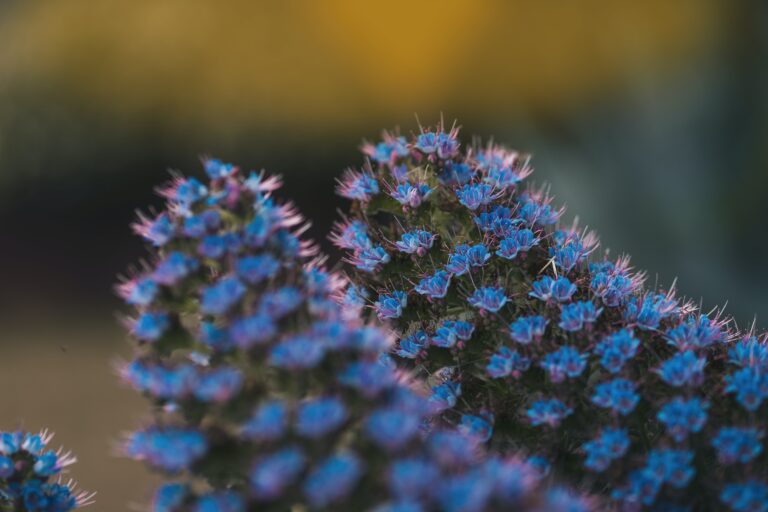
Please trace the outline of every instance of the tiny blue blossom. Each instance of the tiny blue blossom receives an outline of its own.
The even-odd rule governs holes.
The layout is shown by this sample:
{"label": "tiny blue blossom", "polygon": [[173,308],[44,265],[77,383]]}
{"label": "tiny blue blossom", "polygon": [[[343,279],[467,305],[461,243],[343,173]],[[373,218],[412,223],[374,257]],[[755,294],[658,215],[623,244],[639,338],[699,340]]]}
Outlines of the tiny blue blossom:
{"label": "tiny blue blossom", "polygon": [[586,355],[580,353],[574,346],[563,346],[556,351],[545,355],[540,364],[540,365],[547,373],[550,379],[554,383],[558,383],[563,381],[567,377],[578,377],[583,371],[586,366]]}
{"label": "tiny blue blossom", "polygon": [[699,432],[704,426],[707,420],[707,411],[709,403],[698,398],[693,398],[686,400],[679,396],[671,401],[663,405],[657,414],[658,420],[665,425],[667,433],[677,442],[681,442],[687,438],[689,434]]}
{"label": "tiny blue blossom", "polygon": [[407,304],[407,296],[405,292],[396,290],[389,294],[380,294],[378,300],[374,303],[373,307],[376,312],[378,317],[383,320],[386,319],[399,318],[402,314],[403,309]]}
{"label": "tiny blue blossom", "polygon": [[761,441],[763,437],[763,432],[755,428],[745,427],[724,427],[719,429],[717,435],[712,439],[711,444],[717,451],[719,461],[724,464],[732,464],[737,462],[742,464],[746,464],[762,453],[763,449]]}
{"label": "tiny blue blossom", "polygon": [[506,347],[501,347],[498,352],[492,355],[486,369],[486,374],[492,378],[502,378],[511,375],[517,378],[530,367],[530,359],[524,356],[520,355],[517,351],[513,351]]}
{"label": "tiny blue blossom", "polygon": [[691,351],[677,352],[673,357],[663,362],[661,366],[655,371],[665,383],[675,387],[688,386],[698,387],[703,381],[706,359],[702,357],[697,357],[695,353]]}
{"label": "tiny blue blossom", "polygon": [[490,185],[486,184],[466,184],[456,191],[456,194],[461,204],[473,211],[482,206],[487,205],[493,201],[498,196],[498,192]]}
{"label": "tiny blue blossom", "polygon": [[438,299],[443,298],[446,296],[451,280],[451,274],[443,270],[439,270],[434,273],[434,275],[423,278],[414,288],[415,291],[421,295],[424,295],[431,299]]}
{"label": "tiny blue blossom", "polygon": [[548,322],[545,318],[539,315],[519,317],[509,325],[510,335],[516,342],[523,344],[528,344],[534,341],[540,340],[544,333]]}
{"label": "tiny blue blossom", "polygon": [[246,291],[246,289],[240,281],[233,277],[228,277],[223,279],[216,284],[203,289],[201,300],[201,311],[206,314],[221,315],[225,313],[237,303],[242,298]]}
{"label": "tiny blue blossom", "polygon": [[627,415],[635,408],[640,398],[635,389],[635,384],[628,380],[622,378],[618,378],[597,385],[594,393],[592,397],[592,402],[601,407],[610,409],[622,415]]}
{"label": "tiny blue blossom", "polygon": [[309,474],[303,486],[303,490],[309,501],[316,508],[323,508],[331,503],[344,497],[358,481],[363,471],[363,466],[356,456],[349,454],[342,454],[329,457]]}
{"label": "tiny blue blossom", "polygon": [[597,438],[586,443],[582,447],[587,456],[584,465],[588,469],[599,472],[606,470],[612,461],[621,457],[625,454],[630,444],[629,437],[625,429],[609,428],[605,428]]}
{"label": "tiny blue blossom", "polygon": [[337,429],[347,420],[348,416],[347,408],[339,399],[331,397],[310,400],[300,405],[297,412],[295,428],[297,433],[302,436],[310,438],[319,438]]}
{"label": "tiny blue blossom", "polygon": [[422,256],[432,247],[436,236],[424,230],[415,230],[403,234],[401,238],[395,245],[399,251],[410,254],[415,254]]}
{"label": "tiny blue blossom", "polygon": [[545,424],[551,427],[555,427],[559,425],[562,420],[571,414],[574,411],[558,399],[553,399],[535,401],[530,408],[525,412],[530,420],[532,425],[537,426]]}
{"label": "tiny blue blossom", "polygon": [[503,288],[495,287],[483,287],[476,290],[468,300],[469,304],[478,309],[489,312],[494,313],[498,312],[508,301]]}
{"label": "tiny blue blossom", "polygon": [[626,362],[634,358],[640,343],[632,334],[629,330],[623,329],[616,333],[609,335],[595,346],[594,353],[600,356],[601,365],[611,373],[616,373],[620,372]]}
{"label": "tiny blue blossom", "polygon": [[754,480],[741,483],[733,483],[725,485],[720,495],[720,500],[736,512],[764,512],[768,511],[768,484]]}

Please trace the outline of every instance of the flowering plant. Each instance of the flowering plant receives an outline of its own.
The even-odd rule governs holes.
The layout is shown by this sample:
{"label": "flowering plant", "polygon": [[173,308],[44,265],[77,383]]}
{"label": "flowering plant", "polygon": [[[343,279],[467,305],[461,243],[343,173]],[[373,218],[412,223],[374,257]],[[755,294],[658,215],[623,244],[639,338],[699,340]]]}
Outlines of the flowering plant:
{"label": "flowering plant", "polygon": [[523,183],[532,171],[529,157],[495,144],[461,147],[457,128],[436,127],[408,138],[387,132],[380,143],[363,145],[366,162],[360,170],[348,170],[339,182],[338,193],[352,201],[348,216],[338,223],[331,238],[346,253],[352,296],[367,298],[370,312],[394,328],[399,338],[392,351],[400,367],[427,377],[441,376],[444,380],[432,393],[444,406],[443,422],[450,425],[479,425],[495,451],[521,448],[548,458],[557,474],[572,482],[609,494],[625,508],[686,506],[698,510],[720,503],[734,510],[768,510],[768,462],[763,448],[768,398],[768,347],[764,336],[738,331],[720,311],[704,312],[669,290],[645,287],[645,273],[633,271],[626,256],[613,259],[599,252],[595,234],[561,221],[563,209],[555,206],[546,190]]}

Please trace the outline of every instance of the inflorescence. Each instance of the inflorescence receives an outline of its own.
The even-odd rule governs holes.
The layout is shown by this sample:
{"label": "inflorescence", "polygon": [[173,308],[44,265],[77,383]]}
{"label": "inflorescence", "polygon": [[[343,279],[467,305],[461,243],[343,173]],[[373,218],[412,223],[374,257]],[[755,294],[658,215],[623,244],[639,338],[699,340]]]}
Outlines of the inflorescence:
{"label": "inflorescence", "polygon": [[[142,217],[134,229],[153,246],[151,261],[118,287],[120,294],[136,313],[125,321],[136,343],[136,358],[119,369],[124,381],[150,398],[154,405],[153,422],[126,437],[124,453],[168,475],[171,480],[157,491],[152,506],[156,512],[238,512],[248,510],[368,510],[402,512],[434,510],[461,511],[500,510],[587,510],[594,502],[554,485],[538,461],[485,453],[481,445],[489,435],[490,417],[468,418],[455,428],[431,420],[455,404],[459,391],[449,380],[431,392],[424,382],[395,367],[388,354],[394,341],[383,329],[360,322],[361,299],[350,291],[342,295],[343,279],[324,270],[315,248],[300,238],[303,220],[291,205],[275,203],[270,194],[280,186],[279,179],[259,173],[244,174],[236,167],[210,158],[203,162],[209,181],[178,177],[161,191],[168,204],[158,216]],[[416,257],[429,250],[434,239],[418,231],[400,241],[401,250]],[[350,178],[345,192],[364,200],[379,192],[376,180]],[[411,306],[395,293],[378,301],[381,317],[395,317]],[[414,209],[428,197],[428,190],[418,187],[391,191]],[[373,270],[387,254],[371,246],[355,255],[359,265]],[[445,333],[447,344],[452,336],[469,337],[461,324],[454,324]]]}
{"label": "inflorescence", "polygon": [[60,449],[56,451],[49,449],[48,445],[53,435],[45,431],[38,434],[18,432],[0,432],[0,512],[66,512],[92,503],[93,494],[75,491],[76,486],[72,480],[63,481],[62,476],[66,467],[76,462],[76,458],[68,452],[64,452]]}
{"label": "inflorescence", "polygon": [[625,257],[612,260],[598,252],[595,234],[560,221],[564,210],[555,206],[545,190],[522,183],[532,171],[528,157],[495,144],[461,147],[457,129],[445,130],[442,126],[407,137],[385,132],[382,142],[362,146],[367,160],[360,170],[348,170],[340,180],[337,192],[353,202],[348,216],[338,223],[330,239],[345,252],[352,286],[347,292],[352,299],[365,300],[373,314],[393,327],[399,338],[392,351],[399,366],[428,378],[446,377],[434,392],[447,425],[481,424],[494,450],[521,448],[548,458],[556,473],[575,483],[612,496],[623,508],[708,509],[718,502],[736,511],[768,511],[768,462],[763,446],[768,408],[768,343],[752,332],[739,332],[720,311],[706,313],[667,290],[647,288],[644,273],[634,271]]}

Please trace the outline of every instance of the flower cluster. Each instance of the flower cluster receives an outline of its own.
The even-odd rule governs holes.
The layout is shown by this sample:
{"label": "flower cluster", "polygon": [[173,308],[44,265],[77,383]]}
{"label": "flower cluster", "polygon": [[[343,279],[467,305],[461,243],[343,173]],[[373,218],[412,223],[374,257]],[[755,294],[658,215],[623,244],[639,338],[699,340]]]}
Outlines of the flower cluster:
{"label": "flower cluster", "polygon": [[62,475],[66,467],[76,462],[75,456],[61,450],[53,451],[47,447],[53,435],[44,431],[38,434],[17,432],[0,432],[0,510],[38,512],[66,512],[92,503],[93,494],[85,492],[77,492],[73,481],[63,482]]}
{"label": "flower cluster", "polygon": [[[302,220],[290,205],[278,204],[270,197],[280,181],[214,160],[203,162],[210,179],[205,185],[194,179],[176,178],[163,192],[168,205],[158,216],[142,219],[136,229],[155,248],[151,263],[119,287],[119,293],[136,311],[126,322],[136,342],[136,358],[119,369],[124,382],[150,397],[155,407],[153,422],[129,435],[122,447],[126,455],[168,475],[172,480],[156,491],[152,507],[157,512],[243,512],[247,510],[369,510],[397,512],[426,510],[471,511],[508,509],[531,510],[587,510],[592,501],[552,485],[539,466],[521,458],[487,454],[481,445],[490,435],[491,415],[479,413],[465,416],[453,427],[432,419],[442,411],[455,407],[461,388],[450,381],[428,383],[398,370],[388,354],[393,339],[383,330],[359,321],[368,294],[353,287],[344,290],[342,278],[324,270],[313,246],[300,239]],[[394,183],[382,188],[370,172],[348,172],[338,188],[343,195],[365,203],[386,190],[407,210],[418,208],[430,194],[422,184],[400,188]],[[349,261],[371,270],[390,260],[384,246],[373,245],[359,222],[342,225],[333,238],[354,253]],[[387,243],[386,248],[416,259],[432,249],[437,237],[422,229],[414,229]],[[405,293],[393,289],[371,304],[381,319],[396,319],[410,306]],[[442,324],[439,343],[458,347],[472,336],[472,325],[459,321]],[[391,139],[372,149],[371,156],[387,161],[400,155],[399,140]],[[424,347],[418,333],[397,345],[401,355],[414,358]],[[452,154],[449,142],[434,140],[436,151]],[[439,282],[424,287],[435,291]]]}
{"label": "flower cluster", "polygon": [[[494,422],[490,445],[501,450],[515,445],[550,459],[555,474],[608,493],[631,509],[643,506],[709,508],[715,503],[745,511],[768,493],[768,460],[762,447],[768,409],[768,345],[763,336],[737,331],[721,312],[704,313],[669,290],[647,288],[644,273],[633,271],[626,256],[613,261],[598,252],[595,234],[560,221],[564,210],[555,206],[545,190],[523,183],[532,170],[527,156],[493,144],[461,147],[457,130],[436,126],[409,138],[385,132],[383,144],[398,144],[381,159],[367,146],[366,181],[381,190],[360,199],[344,194],[354,202],[346,219],[337,226],[332,240],[347,254],[348,273],[358,295],[398,296],[396,315],[381,315],[400,337],[393,350],[399,367],[428,376],[446,375],[462,395],[441,413],[445,423],[454,424],[467,415],[491,414]],[[387,241],[404,239],[428,225],[429,243],[410,251],[397,250]],[[424,190],[418,201],[402,202],[398,190]],[[447,326],[461,322],[467,335],[460,344]],[[353,186],[348,178],[342,178],[343,189]],[[768,509],[764,502],[753,510]],[[375,263],[367,255],[375,250]]]}

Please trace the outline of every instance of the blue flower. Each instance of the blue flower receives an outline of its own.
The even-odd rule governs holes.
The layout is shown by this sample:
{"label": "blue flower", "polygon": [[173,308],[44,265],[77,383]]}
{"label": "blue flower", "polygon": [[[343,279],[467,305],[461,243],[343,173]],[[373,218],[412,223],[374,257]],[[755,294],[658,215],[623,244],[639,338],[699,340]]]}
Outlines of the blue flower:
{"label": "blue flower", "polygon": [[592,402],[601,407],[610,409],[622,415],[627,415],[635,408],[640,398],[635,389],[635,384],[628,380],[621,378],[617,378],[610,381],[598,384],[592,397]]}
{"label": "blue flower", "polygon": [[639,328],[646,330],[653,330],[657,329],[661,321],[676,312],[678,309],[676,301],[668,296],[660,294],[655,295],[651,294],[647,294],[642,300],[640,304],[633,298],[628,301],[624,312],[624,316],[627,321],[636,323]]}
{"label": "blue flower", "polygon": [[357,457],[349,453],[330,456],[309,474],[303,485],[304,493],[314,508],[323,508],[347,495],[360,478],[363,470],[362,464]]}
{"label": "blue flower", "polygon": [[184,279],[198,268],[198,264],[197,260],[177,251],[175,251],[168,254],[168,256],[160,262],[152,273],[152,277],[157,283],[165,285],[172,286]]}
{"label": "blue flower", "polygon": [[625,429],[611,428],[605,428],[597,438],[586,443],[582,447],[587,455],[584,465],[588,469],[599,472],[606,470],[612,461],[621,457],[625,454],[630,445],[629,437]]}
{"label": "blue flower", "polygon": [[538,315],[519,317],[509,325],[510,333],[513,340],[523,344],[528,344],[533,341],[538,341],[544,333],[548,322],[544,317]]}
{"label": "blue flower", "polygon": [[709,403],[698,398],[693,398],[686,400],[679,396],[671,401],[663,405],[657,414],[657,419],[665,425],[668,434],[677,442],[681,442],[687,438],[689,434],[699,432],[704,426],[707,420],[707,411]]}
{"label": "blue flower", "polygon": [[557,301],[562,303],[570,301],[572,296],[577,290],[576,286],[566,277],[559,277],[552,286],[552,297]]}
{"label": "blue flower", "polygon": [[481,212],[476,216],[473,219],[478,228],[485,232],[493,231],[496,236],[502,238],[510,235],[508,234],[501,235],[498,233],[503,232],[519,223],[518,219],[512,219],[512,213],[510,208],[498,205],[486,212]]}
{"label": "blue flower", "polygon": [[761,440],[763,437],[763,432],[755,428],[745,427],[723,427],[718,430],[717,434],[711,442],[712,445],[717,451],[719,461],[724,464],[732,464],[736,462],[746,464],[762,453],[762,447]]}
{"label": "blue flower", "polygon": [[194,512],[245,512],[246,508],[245,500],[240,496],[234,492],[230,491],[222,491],[207,494],[199,498],[194,508]]}
{"label": "blue flower", "polygon": [[468,322],[458,321],[453,321],[447,320],[437,330],[431,341],[433,345],[444,348],[451,348],[456,344],[457,340],[468,341],[471,337],[474,330],[474,326]]}
{"label": "blue flower", "polygon": [[595,308],[594,304],[590,301],[580,301],[564,306],[561,311],[561,320],[558,325],[563,329],[570,332],[576,332],[582,329],[585,324],[588,325],[594,323],[602,312],[602,308]]}
{"label": "blue flower", "polygon": [[350,222],[338,223],[334,226],[334,230],[329,239],[339,248],[357,251],[363,251],[367,249],[371,249],[373,245],[367,233],[367,227],[362,221],[354,221]]}
{"label": "blue flower", "polygon": [[249,478],[252,490],[255,496],[262,500],[269,500],[279,497],[285,489],[291,486],[296,480],[305,466],[305,456],[299,448],[294,446],[289,446],[274,453],[261,458],[254,465],[250,472]]}
{"label": "blue flower", "polygon": [[693,453],[687,450],[667,449],[655,449],[650,451],[646,461],[646,465],[645,470],[656,477],[661,482],[667,483],[676,488],[684,488],[693,476],[696,471],[690,465],[693,459]]}
{"label": "blue flower", "polygon": [[438,413],[446,410],[455,406],[458,398],[461,394],[461,386],[459,382],[448,381],[432,388],[432,394],[428,400],[430,408],[433,412]]}
{"label": "blue flower", "polygon": [[245,287],[239,280],[234,277],[226,277],[216,284],[203,289],[201,297],[200,309],[205,314],[222,315],[234,306],[242,298],[246,291]]}
{"label": "blue flower", "polygon": [[530,366],[530,359],[506,347],[501,347],[498,352],[492,355],[486,369],[486,374],[493,378],[502,378],[511,375],[515,377],[519,377],[521,373],[527,370]]}
{"label": "blue flower", "polygon": [[434,132],[425,132],[418,135],[414,144],[414,148],[418,149],[424,153],[429,154],[433,153],[437,151],[438,139],[438,134]]}
{"label": "blue flower", "polygon": [[231,398],[241,389],[243,382],[243,376],[239,369],[228,367],[221,367],[202,374],[199,377],[197,384],[194,389],[194,394],[197,399],[203,402],[226,402]]}
{"label": "blue flower", "polygon": [[301,290],[293,286],[284,286],[276,289],[276,290],[263,293],[259,306],[259,312],[272,318],[278,320],[295,311],[301,305],[304,300],[304,296]]}
{"label": "blue flower", "polygon": [[414,290],[421,295],[425,295],[431,299],[437,299],[445,297],[449,288],[451,279],[451,274],[442,270],[437,270],[434,275],[426,277],[420,280],[419,284],[415,286]]}
{"label": "blue flower", "polygon": [[553,210],[549,204],[543,203],[531,197],[524,197],[521,205],[517,213],[518,217],[522,219],[527,225],[532,226],[536,225],[543,226],[551,225],[557,223],[562,212]]}
{"label": "blue flower", "polygon": [[726,375],[724,378],[726,384],[725,391],[728,393],[736,393],[736,399],[743,407],[752,412],[757,411],[763,401],[768,398],[768,373],[759,368],[746,367],[739,370],[732,374]]}
{"label": "blue flower", "polygon": [[586,355],[580,353],[574,346],[563,346],[556,351],[545,355],[540,365],[548,374],[550,379],[554,383],[558,383],[563,381],[567,377],[578,377],[582,373],[586,366]]}
{"label": "blue flower", "polygon": [[471,267],[479,267],[485,265],[491,256],[488,252],[486,247],[482,244],[478,244],[469,248],[467,255],[468,261]]}
{"label": "blue flower", "polygon": [[707,315],[700,315],[698,319],[690,315],[686,321],[678,326],[667,331],[666,335],[669,344],[681,350],[703,348],[724,340],[724,334],[718,325],[710,320]]}
{"label": "blue flower", "polygon": [[156,247],[160,247],[166,245],[175,235],[175,226],[168,214],[163,213],[154,219],[150,219],[141,217],[139,222],[134,224],[133,228],[135,232],[150,242]]}
{"label": "blue flower", "polygon": [[530,420],[532,425],[537,426],[544,424],[554,427],[558,426],[562,420],[571,414],[574,411],[558,399],[550,399],[546,400],[541,400],[534,402],[530,408],[525,412]]}
{"label": "blue flower", "polygon": [[440,476],[440,472],[433,462],[426,459],[411,457],[397,460],[393,462],[388,472],[388,481],[391,492],[397,497],[403,499],[417,499],[425,495],[431,494],[432,490],[437,483]]}
{"label": "blue flower", "polygon": [[468,300],[469,304],[478,309],[489,312],[496,313],[505,305],[508,300],[506,296],[503,288],[497,287],[483,287],[476,290]]}
{"label": "blue flower", "polygon": [[753,367],[768,370],[768,344],[760,341],[757,338],[750,336],[735,343],[728,351],[729,361],[734,364],[744,367]]}
{"label": "blue flower", "polygon": [[456,194],[461,204],[473,211],[477,209],[481,206],[487,205],[493,201],[499,195],[490,184],[466,184],[456,191]]}
{"label": "blue flower", "polygon": [[415,230],[403,234],[401,238],[395,245],[399,251],[410,254],[416,253],[420,256],[424,255],[428,249],[432,247],[436,236],[424,230]]}
{"label": "blue flower", "polygon": [[532,284],[532,290],[528,295],[543,301],[548,301],[552,296],[553,291],[554,281],[551,277],[547,276],[543,276]]}
{"label": "blue flower", "polygon": [[280,267],[280,263],[270,254],[263,254],[261,255],[244,257],[237,260],[236,267],[237,275],[244,281],[249,284],[255,285],[271,277],[276,274]]}
{"label": "blue flower", "polygon": [[205,171],[208,175],[213,180],[227,177],[237,169],[233,164],[225,163],[218,159],[210,158],[203,161]]}
{"label": "blue flower", "polygon": [[441,182],[446,185],[454,187],[468,183],[474,175],[474,172],[470,166],[465,163],[449,161],[439,176]]}
{"label": "blue flower", "polygon": [[269,363],[274,367],[292,370],[301,370],[314,367],[321,361],[325,354],[325,347],[319,340],[303,335],[298,335],[284,340],[273,347],[270,352],[269,359]]}
{"label": "blue flower", "polygon": [[141,431],[134,432],[129,439],[125,446],[125,452],[129,457],[139,460],[145,460],[150,464],[155,467],[171,473],[176,473],[189,468],[193,463],[201,458],[208,451],[208,445],[205,436],[197,430],[169,427],[167,428],[151,428]]}
{"label": "blue flower", "polygon": [[258,313],[255,315],[234,320],[228,332],[230,338],[239,348],[248,349],[258,344],[261,344],[269,340],[276,334],[277,326],[270,316],[264,313]]}
{"label": "blue flower", "polygon": [[635,356],[640,342],[633,336],[631,331],[627,329],[623,329],[616,333],[609,335],[595,346],[594,353],[601,356],[601,365],[611,373],[618,373],[623,368],[624,364]]}
{"label": "blue flower", "polygon": [[128,304],[139,306],[146,306],[153,302],[158,292],[158,284],[155,280],[145,277],[132,281],[128,282],[119,286],[118,291]]}
{"label": "blue flower", "polygon": [[445,267],[447,271],[454,275],[460,276],[470,271],[470,267],[469,253],[470,247],[467,245],[458,245],[449,255],[448,262]]}
{"label": "blue flower", "polygon": [[374,272],[379,267],[390,261],[390,256],[382,247],[378,246],[364,249],[355,253],[354,256],[348,261],[353,265],[359,269],[368,272]]}
{"label": "blue flower", "polygon": [[490,439],[493,431],[493,415],[486,413],[478,416],[477,415],[463,414],[458,428],[459,432],[480,442],[485,442]]}
{"label": "blue flower", "polygon": [[280,400],[270,400],[260,405],[249,419],[243,424],[241,432],[246,438],[258,441],[272,441],[281,438],[286,432],[288,417],[288,411],[285,403]]}
{"label": "blue flower", "polygon": [[706,358],[702,357],[697,357],[695,353],[691,351],[677,352],[673,357],[665,361],[658,369],[654,370],[664,382],[672,386],[678,387],[685,386],[699,386],[703,382],[704,376],[704,367],[706,363]]}
{"label": "blue flower", "polygon": [[373,307],[376,312],[380,320],[398,318],[402,315],[402,310],[407,304],[407,294],[403,291],[396,290],[389,294],[380,294],[378,301],[375,302]]}
{"label": "blue flower", "polygon": [[389,450],[393,451],[401,448],[413,439],[418,433],[420,428],[421,422],[419,417],[409,412],[390,407],[376,410],[370,414],[365,423],[364,427],[367,434],[371,439],[379,445]]}
{"label": "blue flower", "polygon": [[404,207],[417,208],[427,199],[432,192],[432,190],[427,184],[419,184],[415,185],[408,182],[398,185],[389,192],[390,196],[398,202]]}
{"label": "blue flower", "polygon": [[373,397],[379,394],[383,390],[395,384],[396,378],[394,373],[391,367],[379,361],[367,362],[358,361],[350,364],[339,374],[338,379],[340,383],[355,389],[367,397]]}
{"label": "blue flower", "polygon": [[414,359],[418,357],[424,349],[425,350],[429,345],[429,338],[424,331],[418,331],[399,341],[398,346],[395,351],[397,355],[403,358]]}
{"label": "blue flower", "polygon": [[364,172],[358,172],[348,169],[340,180],[338,180],[338,185],[336,190],[339,195],[351,200],[357,200],[366,202],[379,193],[379,189],[377,180],[369,174]]}
{"label": "blue flower", "polygon": [[319,438],[339,428],[348,419],[348,414],[346,406],[337,398],[331,397],[319,398],[310,400],[301,404],[298,408],[295,427],[298,434],[305,437],[312,438]]}
{"label": "blue flower", "polygon": [[720,495],[721,501],[727,505],[733,510],[739,512],[764,512],[768,511],[768,485],[763,482],[753,480],[749,480],[741,483],[733,483],[725,485]]}
{"label": "blue flower", "polygon": [[154,312],[144,312],[135,320],[132,326],[132,332],[139,340],[156,341],[166,332],[170,325],[169,317],[166,313]]}

